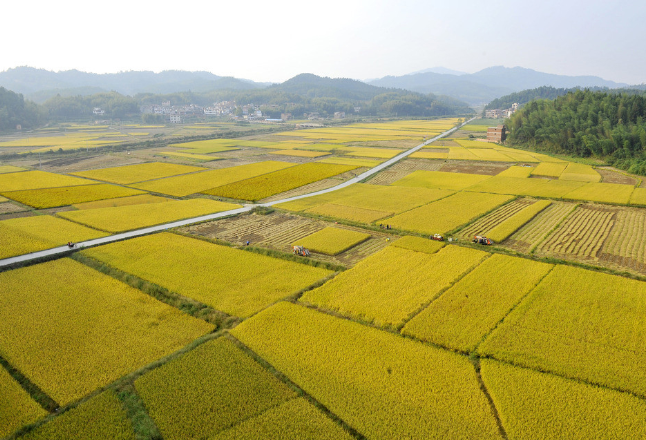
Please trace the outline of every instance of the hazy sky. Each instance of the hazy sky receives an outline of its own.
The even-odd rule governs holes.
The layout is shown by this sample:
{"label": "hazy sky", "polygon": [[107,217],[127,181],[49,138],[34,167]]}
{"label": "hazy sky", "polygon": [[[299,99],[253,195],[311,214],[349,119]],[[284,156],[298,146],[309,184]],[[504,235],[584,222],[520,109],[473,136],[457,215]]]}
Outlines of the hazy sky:
{"label": "hazy sky", "polygon": [[2,7],[3,25],[0,29],[0,71],[23,65],[58,71],[72,69],[100,73],[134,70],[201,70],[260,81],[281,82],[297,74],[307,72],[324,76],[363,79],[405,74],[432,67],[441,66],[471,73],[493,65],[520,66],[550,73],[573,75],[596,75],[607,79],[634,84],[646,82],[646,1],[642,0],[539,0],[530,2],[521,0],[464,0],[420,1],[416,0],[234,1],[209,0],[169,1],[114,0],[109,2],[24,0],[5,2]]}

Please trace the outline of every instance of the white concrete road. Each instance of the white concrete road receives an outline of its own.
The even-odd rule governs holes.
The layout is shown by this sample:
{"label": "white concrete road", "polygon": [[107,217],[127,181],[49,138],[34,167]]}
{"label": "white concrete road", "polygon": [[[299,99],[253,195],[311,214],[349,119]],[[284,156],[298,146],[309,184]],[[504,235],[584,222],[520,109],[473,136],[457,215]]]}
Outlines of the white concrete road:
{"label": "white concrete road", "polygon": [[[353,178],[339,185],[319,191],[262,204],[248,204],[241,208],[168,223],[117,234],[105,237],[77,243],[75,248],[79,249],[96,246],[128,239],[169,229],[247,212],[258,206],[269,207],[281,203],[310,197],[335,191],[361,181],[373,175],[412,154],[430,143],[448,135],[475,118],[471,118],[459,127],[455,127],[408,150]],[[66,245],[50,249],[8,258],[0,260],[0,267],[9,266],[15,264],[52,256],[61,255],[71,252],[70,248]]]}

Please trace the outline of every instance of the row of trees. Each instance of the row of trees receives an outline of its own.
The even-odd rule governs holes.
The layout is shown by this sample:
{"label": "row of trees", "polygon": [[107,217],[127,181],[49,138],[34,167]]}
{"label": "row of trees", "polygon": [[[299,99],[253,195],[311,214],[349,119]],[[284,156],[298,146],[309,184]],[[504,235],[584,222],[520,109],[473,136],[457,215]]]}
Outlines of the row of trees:
{"label": "row of trees", "polygon": [[646,94],[636,94],[597,92],[589,90],[578,90],[552,100],[536,100],[530,102],[512,116],[507,122],[509,133],[508,140],[511,144],[528,145],[548,152],[561,153],[582,157],[596,156],[604,159],[617,166],[635,173],[646,174]]}
{"label": "row of trees", "polygon": [[38,106],[32,102],[24,100],[23,95],[15,93],[0,86],[0,130],[9,130],[14,129],[19,125],[25,128],[32,128],[37,126],[44,120],[46,116]]}

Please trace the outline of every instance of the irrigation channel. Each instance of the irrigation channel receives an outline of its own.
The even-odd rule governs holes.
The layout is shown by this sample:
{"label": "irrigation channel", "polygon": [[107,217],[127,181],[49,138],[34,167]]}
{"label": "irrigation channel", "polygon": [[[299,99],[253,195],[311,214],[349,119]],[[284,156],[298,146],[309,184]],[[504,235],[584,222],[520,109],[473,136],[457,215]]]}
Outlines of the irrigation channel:
{"label": "irrigation channel", "polygon": [[[261,204],[247,204],[240,208],[163,224],[117,234],[87,241],[76,243],[74,249],[81,249],[129,239],[165,230],[201,222],[235,215],[251,211],[254,207],[269,207],[277,204],[310,197],[339,190],[353,184],[358,183],[392,165],[421,149],[425,146],[452,133],[476,118],[474,117],[453,128],[442,133],[410,149],[347,181],[333,187],[310,193]],[[54,256],[67,254],[73,251],[66,245],[50,249],[26,254],[0,260],[0,267],[37,260]]]}

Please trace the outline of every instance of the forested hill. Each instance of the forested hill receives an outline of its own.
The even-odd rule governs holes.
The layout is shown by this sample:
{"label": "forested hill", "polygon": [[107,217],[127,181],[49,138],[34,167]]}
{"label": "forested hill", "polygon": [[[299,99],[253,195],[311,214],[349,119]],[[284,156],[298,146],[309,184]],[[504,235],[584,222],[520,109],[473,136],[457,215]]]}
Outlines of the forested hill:
{"label": "forested hill", "polygon": [[646,175],[646,94],[622,94],[584,90],[578,90],[552,100],[539,100],[531,101],[507,120],[506,124],[510,131],[507,141],[513,145],[528,145],[547,152],[562,153],[582,157],[596,156],[632,173]]}
{"label": "forested hill", "polygon": [[527,103],[535,99],[553,99],[578,89],[566,88],[557,88],[549,86],[542,86],[540,87],[516,92],[494,99],[485,106],[484,110],[495,109],[503,109],[510,108],[515,103],[522,105]]}
{"label": "forested hill", "polygon": [[24,100],[23,95],[13,92],[0,86],[0,130],[10,130],[15,129],[18,124],[25,128],[32,128],[38,125],[41,120],[41,113],[37,105],[32,102]]}

